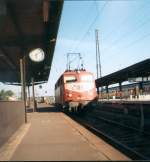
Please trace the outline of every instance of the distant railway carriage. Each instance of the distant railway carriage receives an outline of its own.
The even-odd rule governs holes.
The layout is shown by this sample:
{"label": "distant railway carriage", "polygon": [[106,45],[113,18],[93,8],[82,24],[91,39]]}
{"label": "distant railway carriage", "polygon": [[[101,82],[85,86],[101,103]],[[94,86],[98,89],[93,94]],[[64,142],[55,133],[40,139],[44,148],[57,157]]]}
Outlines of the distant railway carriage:
{"label": "distant railway carriage", "polygon": [[[118,87],[113,87],[109,88],[109,97],[111,100],[114,96],[117,100],[117,98],[120,98],[120,96],[123,98],[127,99],[131,97],[132,95],[132,98],[136,98],[137,96],[137,99],[140,94],[149,95],[150,95],[150,83],[149,81],[147,82],[143,82],[142,84],[142,88],[141,88],[139,83],[135,83],[126,85],[122,85],[122,91],[123,92],[119,91],[119,87],[117,86]],[[107,96],[106,90],[107,89],[103,90],[101,96],[98,98],[103,98],[103,99],[107,98],[108,94]]]}
{"label": "distant railway carriage", "polygon": [[68,70],[70,71],[65,71],[58,80],[56,84],[55,85],[55,102],[57,105],[61,105],[62,107],[67,109],[70,110],[78,110],[82,109],[82,107],[91,101],[95,99],[96,99],[97,95],[94,77],[93,78],[93,74],[84,70]]}
{"label": "distant railway carriage", "polygon": [[46,104],[54,104],[55,103],[55,99],[54,96],[45,96],[45,98],[44,99]]}

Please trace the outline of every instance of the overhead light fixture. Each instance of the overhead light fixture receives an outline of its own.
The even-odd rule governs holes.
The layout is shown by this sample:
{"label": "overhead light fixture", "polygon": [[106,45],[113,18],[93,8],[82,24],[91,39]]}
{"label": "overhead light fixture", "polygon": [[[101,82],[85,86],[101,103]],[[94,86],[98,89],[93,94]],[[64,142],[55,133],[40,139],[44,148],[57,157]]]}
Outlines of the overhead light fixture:
{"label": "overhead light fixture", "polygon": [[57,40],[54,38],[49,41],[51,42],[55,42]]}

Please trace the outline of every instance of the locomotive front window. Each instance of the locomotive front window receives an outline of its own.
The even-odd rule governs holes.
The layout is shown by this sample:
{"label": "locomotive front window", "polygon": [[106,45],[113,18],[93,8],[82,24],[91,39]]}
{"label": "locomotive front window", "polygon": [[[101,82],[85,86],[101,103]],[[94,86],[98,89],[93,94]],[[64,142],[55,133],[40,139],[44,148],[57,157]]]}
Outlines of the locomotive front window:
{"label": "locomotive front window", "polygon": [[64,79],[64,83],[75,82],[77,81],[77,78],[74,76],[65,76]]}
{"label": "locomotive front window", "polygon": [[80,80],[86,82],[92,82],[93,80],[93,76],[91,75],[82,75],[81,77],[80,75]]}

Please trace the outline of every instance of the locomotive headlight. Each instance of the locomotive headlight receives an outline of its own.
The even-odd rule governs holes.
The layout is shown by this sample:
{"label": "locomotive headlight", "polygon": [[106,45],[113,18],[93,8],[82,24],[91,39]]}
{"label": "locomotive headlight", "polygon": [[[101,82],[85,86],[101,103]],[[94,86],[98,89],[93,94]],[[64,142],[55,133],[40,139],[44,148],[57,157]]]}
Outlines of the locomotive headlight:
{"label": "locomotive headlight", "polygon": [[72,94],[69,93],[68,96],[71,97],[72,97]]}
{"label": "locomotive headlight", "polygon": [[93,92],[90,92],[89,95],[93,95]]}

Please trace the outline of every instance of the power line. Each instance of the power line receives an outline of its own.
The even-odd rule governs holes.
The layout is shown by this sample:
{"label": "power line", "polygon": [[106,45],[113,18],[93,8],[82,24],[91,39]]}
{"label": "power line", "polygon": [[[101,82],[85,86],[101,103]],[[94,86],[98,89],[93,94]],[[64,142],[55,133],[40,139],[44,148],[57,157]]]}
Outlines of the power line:
{"label": "power line", "polygon": [[[95,23],[97,19],[99,16],[100,12],[98,12],[96,16],[92,22],[89,26],[88,30],[87,30],[79,42],[76,46],[74,50],[75,52],[76,50],[81,43],[86,37],[92,27]],[[101,15],[104,10],[106,6],[106,4],[109,2],[105,2],[105,3],[102,8],[101,11]]]}
{"label": "power line", "polygon": [[139,42],[145,39],[150,36],[150,32],[146,34],[140,37],[140,38],[133,41],[127,45],[123,47],[123,48],[118,51],[118,53],[119,53],[126,50],[127,49],[133,46]]}
{"label": "power line", "polygon": [[[88,15],[92,12],[89,11],[91,11],[93,6],[94,6],[94,2],[96,1],[93,1],[93,2],[89,7],[85,15],[87,16],[84,18],[84,20],[79,20],[82,21],[82,26],[81,24],[80,28],[83,29],[85,25],[85,21],[84,22],[85,19],[86,18],[90,16]],[[73,40],[77,40],[76,39],[78,35],[79,34],[76,34]]]}
{"label": "power line", "polygon": [[131,31],[127,33],[124,33],[122,37],[121,38],[123,39],[118,39],[113,42],[112,45],[115,44],[120,43],[120,40],[124,39],[129,36],[131,36],[131,34],[135,33],[137,31],[140,29],[142,29],[140,28],[149,23],[150,23],[150,17],[147,19],[142,23],[135,29],[134,29]]}
{"label": "power line", "polygon": [[124,47],[124,48],[128,48],[141,41],[150,36],[150,33],[148,33],[144,35],[138,39],[135,40],[131,42],[131,43]]}
{"label": "power line", "polygon": [[[121,30],[122,28],[122,26],[128,22],[128,17],[126,17],[121,23],[112,30],[111,31],[108,35],[107,33],[107,36],[106,36],[102,39],[105,40],[109,38],[110,36],[111,38],[112,33],[113,35],[116,30],[117,30],[118,33],[119,26]],[[144,7],[145,9],[145,4],[143,5],[141,5],[137,10],[137,11],[141,11]],[[138,16],[139,12],[136,12],[135,15]],[[150,4],[148,2],[146,4]],[[144,16],[145,16],[145,15],[144,14]]]}

